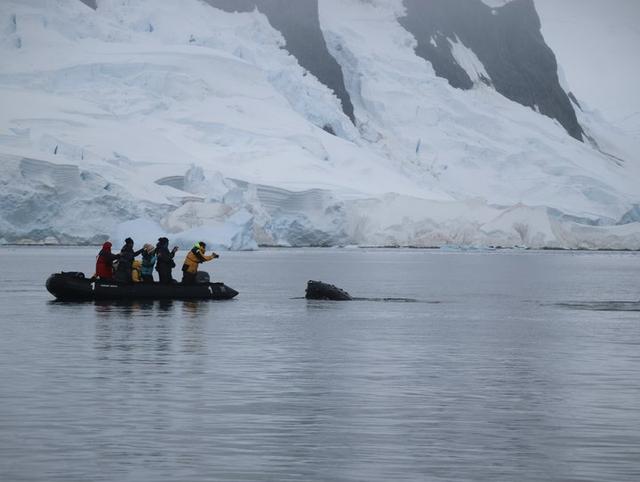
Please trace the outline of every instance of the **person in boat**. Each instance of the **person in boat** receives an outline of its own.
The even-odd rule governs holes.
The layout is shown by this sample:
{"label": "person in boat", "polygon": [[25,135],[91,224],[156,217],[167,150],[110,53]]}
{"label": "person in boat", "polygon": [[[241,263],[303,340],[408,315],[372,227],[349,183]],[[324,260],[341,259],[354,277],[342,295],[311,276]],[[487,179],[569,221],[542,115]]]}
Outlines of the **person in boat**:
{"label": "person in boat", "polygon": [[131,281],[134,283],[139,283],[143,281],[142,274],[141,270],[142,264],[139,260],[134,260],[132,264],[131,277]]}
{"label": "person in boat", "polygon": [[131,282],[131,277],[132,265],[134,258],[140,254],[143,250],[134,251],[134,242],[130,237],[125,239],[125,243],[120,252],[117,268],[115,274],[115,281],[123,283],[127,283]]}
{"label": "person in boat", "polygon": [[103,244],[102,248],[97,257],[95,275],[96,278],[103,280],[112,280],[114,276],[114,270],[113,263],[119,259],[120,255],[111,253],[112,243],[108,241]]}
{"label": "person in boat", "polygon": [[219,256],[213,251],[210,256],[205,254],[206,247],[206,243],[200,241],[190,250],[186,257],[182,269],[183,273],[182,284],[196,284],[196,276],[199,264],[218,258]]}
{"label": "person in boat", "polygon": [[153,245],[146,243],[143,248],[141,267],[141,273],[142,281],[146,283],[154,283],[153,274],[153,270],[155,266],[157,257],[156,254],[156,249]]}
{"label": "person in boat", "polygon": [[175,266],[174,258],[175,254],[178,249],[176,246],[170,251],[168,247],[169,243],[168,239],[165,237],[161,237],[158,241],[155,252],[157,257],[156,264],[156,271],[158,271],[159,277],[159,282],[163,284],[170,284],[174,282],[172,275],[172,270]]}

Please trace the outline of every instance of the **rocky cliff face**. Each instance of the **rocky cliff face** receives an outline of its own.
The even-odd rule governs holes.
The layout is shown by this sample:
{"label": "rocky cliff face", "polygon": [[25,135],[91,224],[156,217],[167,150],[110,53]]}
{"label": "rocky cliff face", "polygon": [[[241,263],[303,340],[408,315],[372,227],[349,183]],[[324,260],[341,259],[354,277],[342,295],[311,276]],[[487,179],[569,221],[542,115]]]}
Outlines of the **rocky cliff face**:
{"label": "rocky cliff face", "polygon": [[354,122],[353,107],[348,93],[345,87],[343,75],[339,65],[328,51],[320,26],[318,11],[318,0],[206,0],[209,4],[229,12],[238,11],[250,11],[256,8],[267,16],[272,26],[281,32],[286,41],[286,48],[292,55],[296,57],[300,65],[317,77],[321,82],[333,90],[342,103],[343,111]]}
{"label": "rocky cliff face", "polygon": [[481,81],[492,85],[497,91],[513,101],[532,108],[559,121],[571,136],[581,141],[583,131],[577,120],[571,101],[560,85],[556,60],[552,51],[546,44],[541,32],[540,20],[532,0],[515,0],[499,8],[491,8],[479,0],[404,0],[407,15],[401,19],[401,24],[417,38],[416,53],[432,64],[438,76],[445,78],[456,88],[469,89],[473,87],[474,81],[456,58],[453,51],[454,44],[462,44],[476,55],[488,75],[479,77]]}

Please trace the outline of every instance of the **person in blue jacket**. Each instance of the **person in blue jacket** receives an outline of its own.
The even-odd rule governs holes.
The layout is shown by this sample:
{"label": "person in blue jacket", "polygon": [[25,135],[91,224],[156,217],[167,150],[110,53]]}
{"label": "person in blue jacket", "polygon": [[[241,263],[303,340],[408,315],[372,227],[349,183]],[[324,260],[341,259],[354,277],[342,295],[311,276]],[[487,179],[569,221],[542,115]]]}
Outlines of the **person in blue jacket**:
{"label": "person in blue jacket", "polygon": [[153,270],[155,266],[157,258],[156,252],[156,248],[148,243],[144,245],[142,253],[141,272],[142,281],[146,283],[154,283],[153,274]]}

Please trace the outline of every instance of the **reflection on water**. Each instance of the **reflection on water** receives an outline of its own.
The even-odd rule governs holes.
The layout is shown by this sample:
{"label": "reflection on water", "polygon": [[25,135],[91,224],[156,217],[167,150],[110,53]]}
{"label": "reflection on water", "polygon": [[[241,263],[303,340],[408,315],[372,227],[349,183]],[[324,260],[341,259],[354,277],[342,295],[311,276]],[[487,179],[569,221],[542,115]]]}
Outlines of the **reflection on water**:
{"label": "reflection on water", "polygon": [[95,301],[91,303],[95,306],[95,311],[98,316],[109,318],[113,316],[120,317],[145,316],[171,316],[173,311],[175,310],[174,301],[170,300],[161,300],[157,301],[149,300],[136,301],[124,300],[120,301],[108,300],[102,301]]}
{"label": "reflection on water", "polygon": [[608,301],[604,302],[600,301],[598,302],[563,303],[558,303],[557,306],[578,310],[599,311],[608,311],[631,312],[640,312],[640,302],[618,301]]}
{"label": "reflection on water", "polygon": [[309,300],[303,299],[307,309],[313,311],[339,311],[347,308],[345,305],[350,302],[346,301],[339,301],[317,300]]}
{"label": "reflection on water", "polygon": [[211,309],[212,303],[208,301],[183,301],[182,304],[182,311],[183,315],[187,318],[200,319],[207,316]]}
{"label": "reflection on water", "polygon": [[182,351],[192,353],[201,352],[206,345],[204,334],[204,321],[211,310],[211,303],[199,301],[163,301],[102,301],[91,303],[95,308],[96,318],[95,327],[96,339],[95,348],[100,351],[121,351],[126,352],[137,351],[141,354],[153,353],[157,354],[168,353],[175,349],[176,321],[181,331],[180,342]]}
{"label": "reflection on water", "polygon": [[[640,255],[526,253],[458,254],[412,251],[296,250],[229,253],[216,266],[216,277],[243,291],[233,302],[185,302],[181,301],[54,303],[42,287],[46,275],[85,257],[93,262],[95,251],[45,249],[37,259],[29,252],[0,254],[0,263],[12,292],[0,291],[0,481],[66,481],[107,480],[153,482],[176,481],[402,481],[640,480],[640,393],[639,318],[633,303],[595,305],[592,300],[638,299]],[[330,279],[371,298],[346,303],[292,299],[310,279]]]}
{"label": "reflection on water", "polygon": [[177,310],[181,310],[181,313],[186,317],[198,318],[207,315],[211,308],[211,301],[185,301],[163,300],[143,300],[139,301],[125,300],[119,301],[107,300],[84,303],[76,303],[52,301],[50,303],[74,305],[80,305],[92,304],[98,317],[118,317],[147,316],[170,317],[176,315]]}

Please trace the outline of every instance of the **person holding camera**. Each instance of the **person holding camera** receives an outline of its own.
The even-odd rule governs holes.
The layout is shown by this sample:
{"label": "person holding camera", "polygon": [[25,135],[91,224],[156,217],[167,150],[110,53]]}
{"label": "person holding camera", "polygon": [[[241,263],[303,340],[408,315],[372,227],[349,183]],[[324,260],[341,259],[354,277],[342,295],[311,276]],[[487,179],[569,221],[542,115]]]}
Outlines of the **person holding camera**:
{"label": "person holding camera", "polygon": [[168,249],[169,241],[166,237],[160,237],[155,251],[157,257],[156,264],[156,268],[155,268],[159,275],[159,282],[162,284],[170,284],[175,282],[172,277],[172,270],[175,265],[175,263],[173,259],[178,248],[174,247],[171,251]]}
{"label": "person holding camera", "polygon": [[213,251],[210,256],[205,254],[206,246],[206,242],[200,241],[190,250],[186,257],[182,269],[183,273],[182,284],[196,284],[196,276],[199,264],[218,258],[219,256]]}

